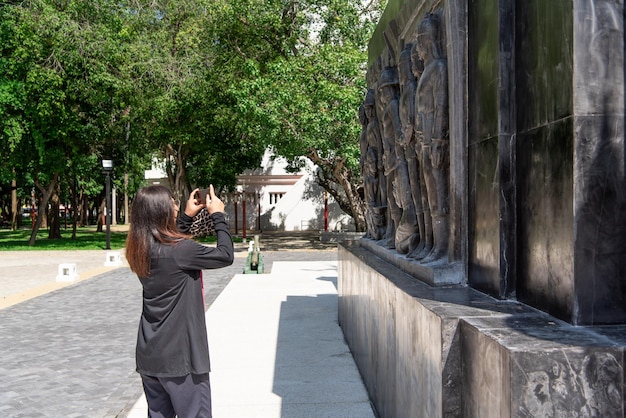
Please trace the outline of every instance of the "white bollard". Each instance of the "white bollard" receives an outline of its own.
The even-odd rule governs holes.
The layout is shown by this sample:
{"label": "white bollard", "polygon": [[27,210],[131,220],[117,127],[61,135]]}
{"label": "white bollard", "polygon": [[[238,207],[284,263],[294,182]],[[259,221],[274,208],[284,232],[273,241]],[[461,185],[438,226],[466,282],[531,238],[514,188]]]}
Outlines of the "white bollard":
{"label": "white bollard", "polygon": [[120,266],[121,264],[121,257],[119,252],[107,252],[105,261],[104,265],[107,266]]}
{"label": "white bollard", "polygon": [[56,282],[69,282],[73,281],[78,280],[79,276],[78,276],[76,264],[68,263],[59,264],[58,269],[58,274],[56,278]]}

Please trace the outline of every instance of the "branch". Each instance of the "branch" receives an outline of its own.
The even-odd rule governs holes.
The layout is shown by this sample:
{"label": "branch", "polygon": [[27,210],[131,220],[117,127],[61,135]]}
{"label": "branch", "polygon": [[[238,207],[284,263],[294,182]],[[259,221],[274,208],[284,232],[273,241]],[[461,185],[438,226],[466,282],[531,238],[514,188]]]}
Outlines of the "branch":
{"label": "branch", "polygon": [[[235,50],[242,58],[247,59],[247,57],[246,55],[237,44],[236,40],[230,43],[232,44]],[[230,42],[230,37],[229,40]]]}
{"label": "branch", "polygon": [[58,71],[65,73],[63,66],[61,64],[58,59],[57,59],[54,51],[52,51],[49,57],[45,60],[44,59],[44,64],[48,64],[48,63],[52,62],[51,68]]}
{"label": "branch", "polygon": [[[287,127],[289,130],[294,136],[295,137],[299,137],[298,132],[296,126],[292,123],[286,118],[282,116],[281,120]],[[284,113],[289,113],[288,109],[283,106],[283,108],[282,108]]]}

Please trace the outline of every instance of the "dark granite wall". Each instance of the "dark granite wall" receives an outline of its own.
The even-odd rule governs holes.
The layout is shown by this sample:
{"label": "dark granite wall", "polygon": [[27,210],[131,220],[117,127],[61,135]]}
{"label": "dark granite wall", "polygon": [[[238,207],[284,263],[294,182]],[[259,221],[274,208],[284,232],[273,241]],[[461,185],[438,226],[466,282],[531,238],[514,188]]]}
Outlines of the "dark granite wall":
{"label": "dark granite wall", "polygon": [[[339,246],[339,321],[380,417],[495,417],[513,416],[626,417],[624,368],[626,340],[626,153],[625,132],[624,0],[408,0],[400,6],[396,0],[381,31],[407,40],[425,13],[437,12],[446,27],[446,55],[449,65],[451,198],[453,257],[433,268],[389,251],[374,252],[367,240]],[[386,65],[384,48],[380,40],[370,43],[370,64]]]}
{"label": "dark granite wall", "polygon": [[[514,34],[516,59],[515,72],[518,93],[517,104],[517,132],[526,132],[573,115],[573,55],[572,0],[526,0],[522,2],[516,1]],[[572,131],[570,138],[574,137]]]}
{"label": "dark granite wall", "polygon": [[469,94],[468,101],[470,124],[470,136],[469,141],[471,145],[498,136],[498,44],[499,40],[498,33],[498,0],[471,0],[468,12],[468,21],[469,31],[468,40]]}
{"label": "dark granite wall", "polygon": [[624,164],[626,153],[624,142],[624,116],[595,116],[577,117],[575,121],[575,129],[578,140],[575,152],[575,166],[579,168],[580,174],[575,182],[574,257],[574,283],[576,290],[574,321],[580,324],[626,324],[626,183]]}
{"label": "dark granite wall", "polygon": [[574,135],[572,122],[573,110],[573,5],[571,0],[558,0],[552,1],[531,0],[517,3],[515,14],[515,51],[516,55],[515,76],[518,95],[516,102],[517,126],[518,230],[517,299],[570,322],[574,308],[573,257],[573,153]]}
{"label": "dark granite wall", "polygon": [[[448,262],[454,269],[435,263],[425,267],[401,254],[392,254],[394,263],[416,277],[434,285],[466,284],[499,299],[516,299],[575,325],[626,324],[626,146],[624,142],[624,0],[470,0],[466,3],[441,0],[393,0],[369,45],[370,61],[369,82],[374,83],[385,65],[393,65],[400,50],[388,51],[382,32],[394,47],[414,38],[417,23],[429,12],[441,17],[443,56],[447,58],[450,113],[450,239]],[[435,271],[428,276],[412,274],[423,267]]]}
{"label": "dark granite wall", "polygon": [[470,111],[469,164],[470,182],[469,195],[469,284],[498,298],[516,297],[520,300],[565,320],[571,320],[574,299],[573,266],[573,118],[572,4],[570,0],[516,2],[512,0],[474,0],[468,12],[469,31],[468,35],[470,87],[472,94],[468,101]]}
{"label": "dark granite wall", "polygon": [[500,294],[499,241],[499,221],[498,136],[498,0],[472,0],[469,5],[468,16],[469,38],[468,45],[468,79],[469,86],[468,105],[469,110],[468,166],[469,179],[468,208],[468,272],[470,285],[487,293],[496,295]]}
{"label": "dark granite wall", "polygon": [[469,111],[468,170],[468,284],[498,298],[514,298],[574,324],[620,324],[626,322],[626,148],[624,144],[624,6],[622,1],[542,0],[472,0],[468,10],[468,107]]}
{"label": "dark granite wall", "polygon": [[519,228],[517,299],[551,314],[561,319],[570,320],[573,310],[573,232],[573,155],[572,118],[566,118],[559,121],[519,134],[518,164]]}
{"label": "dark granite wall", "polygon": [[576,140],[574,151],[574,270],[576,292],[574,322],[581,324],[603,324],[626,323],[626,176],[624,165],[626,158],[626,148],[624,142],[624,3],[620,0],[598,0],[593,2],[574,0],[574,114],[574,133]]}
{"label": "dark granite wall", "polygon": [[377,257],[359,244],[344,242],[338,246],[338,319],[379,417],[444,418],[561,417],[624,417],[624,351],[626,335],[624,326],[585,327],[568,324],[522,303],[506,300],[497,300],[469,287],[442,288],[426,285]]}

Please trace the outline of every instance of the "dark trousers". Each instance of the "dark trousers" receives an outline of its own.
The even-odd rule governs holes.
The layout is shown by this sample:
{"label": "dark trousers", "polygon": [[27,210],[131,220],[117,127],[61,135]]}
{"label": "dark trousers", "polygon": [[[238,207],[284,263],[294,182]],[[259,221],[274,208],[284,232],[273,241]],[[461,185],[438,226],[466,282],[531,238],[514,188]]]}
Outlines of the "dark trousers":
{"label": "dark trousers", "polygon": [[211,393],[209,375],[190,375],[179,377],[154,377],[141,375],[145,394],[148,406],[148,418],[155,418],[204,418],[211,418]]}

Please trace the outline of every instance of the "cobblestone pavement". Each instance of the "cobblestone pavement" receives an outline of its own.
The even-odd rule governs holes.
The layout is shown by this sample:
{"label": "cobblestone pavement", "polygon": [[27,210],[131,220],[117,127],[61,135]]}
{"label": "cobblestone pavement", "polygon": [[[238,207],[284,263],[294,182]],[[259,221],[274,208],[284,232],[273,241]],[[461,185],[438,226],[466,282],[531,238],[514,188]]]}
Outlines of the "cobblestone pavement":
{"label": "cobblestone pavement", "polygon": [[[126,267],[121,267],[0,310],[0,417],[125,417],[142,393],[140,380],[135,371],[134,354],[137,328],[141,307],[141,286],[135,275]],[[232,266],[205,272],[205,290],[207,306],[213,302],[235,274],[242,273],[245,262],[245,253],[239,251]],[[270,272],[273,261],[314,261],[337,260],[336,247],[326,246],[320,250],[274,251],[263,251],[265,271]]]}

